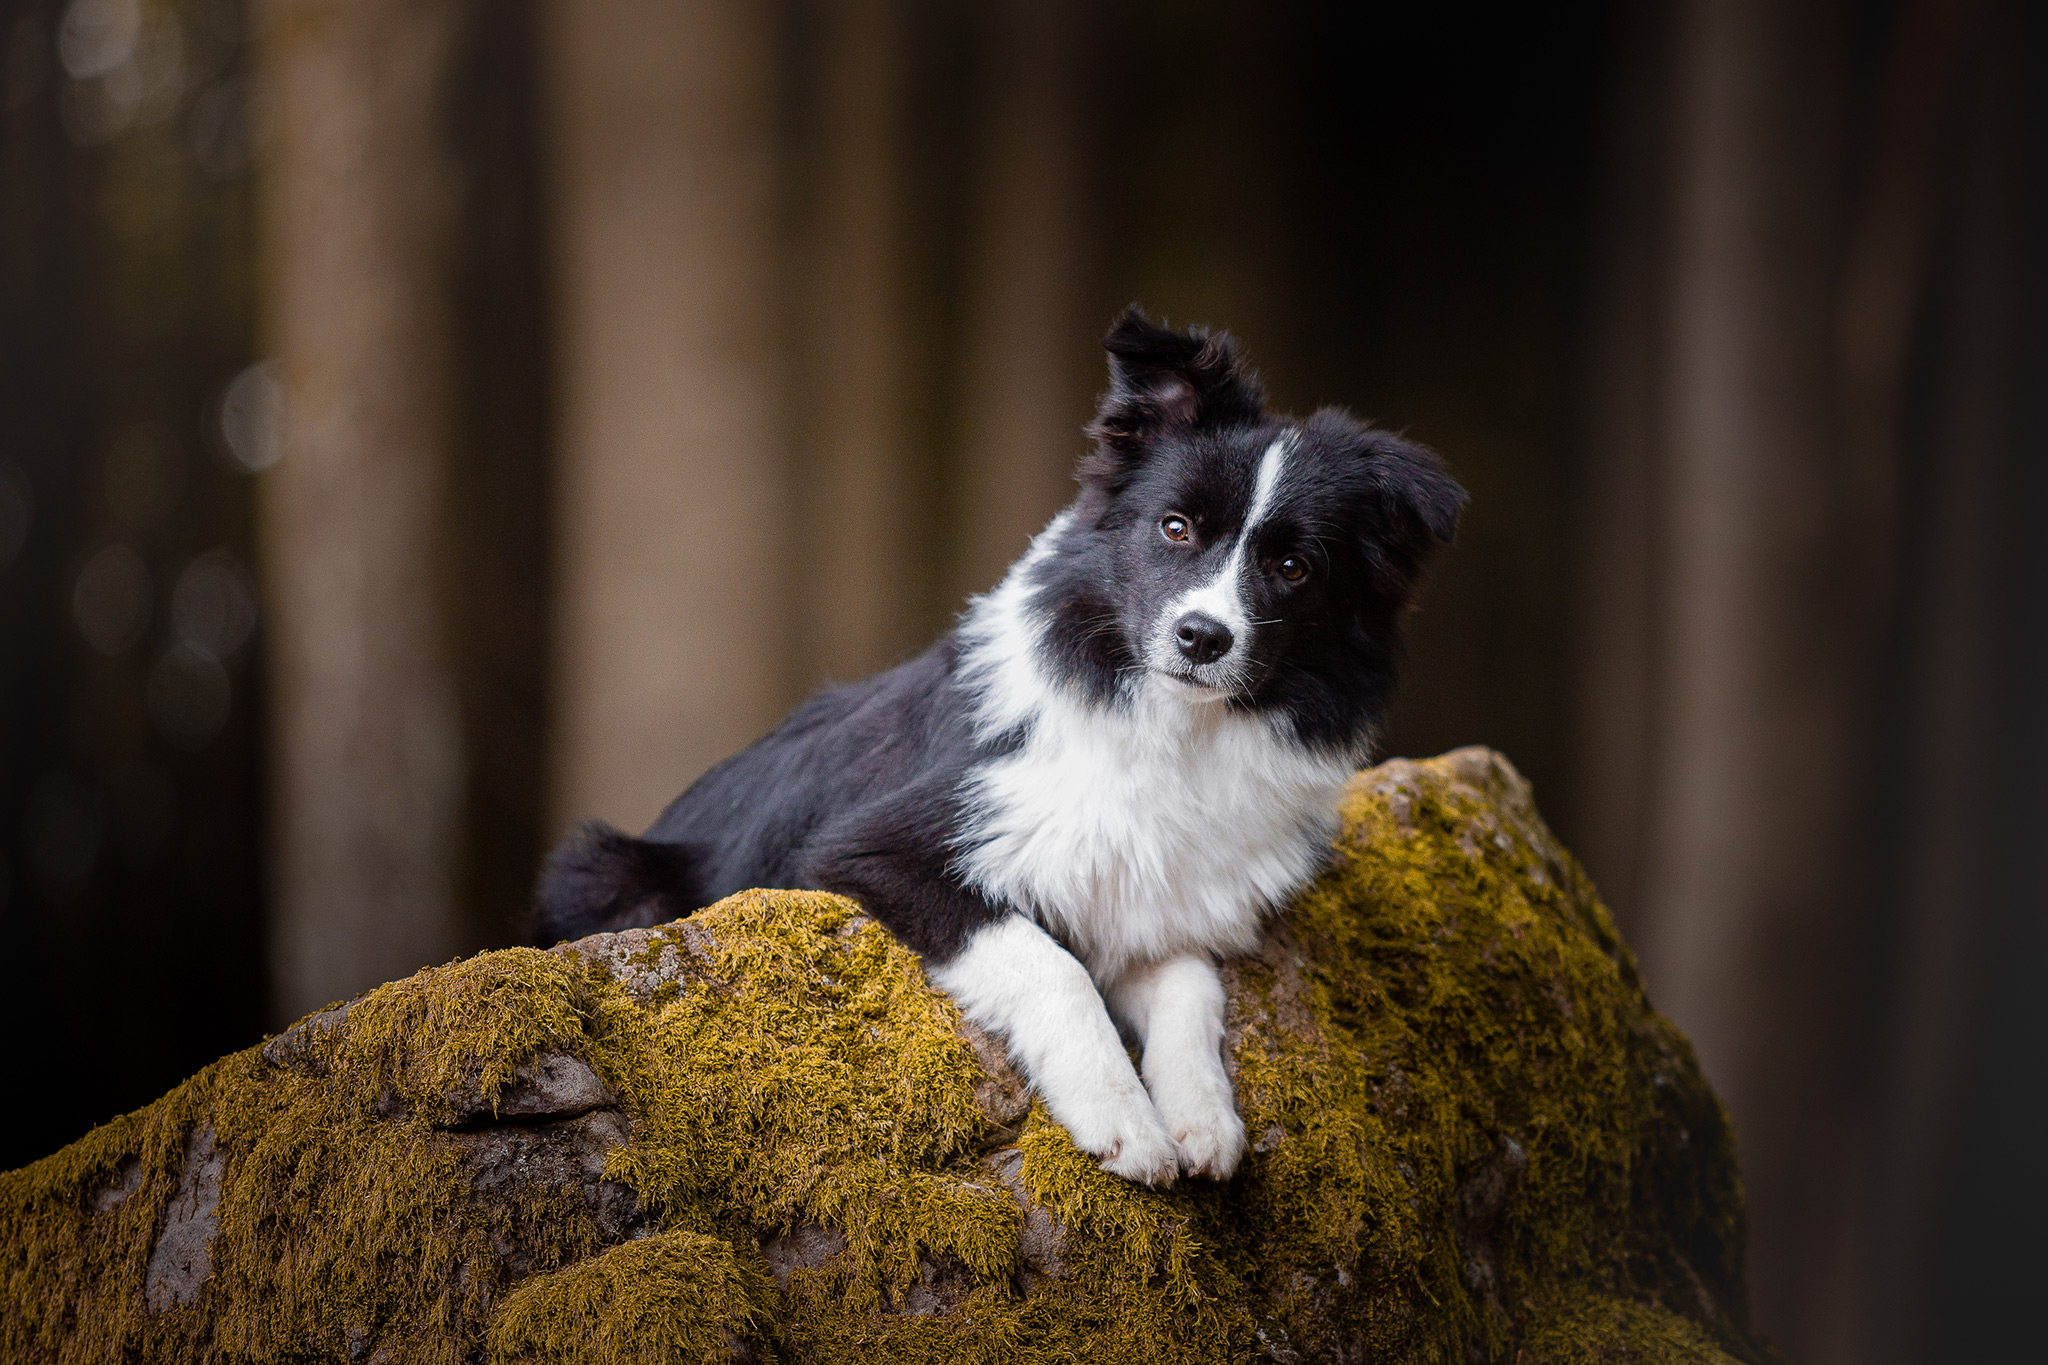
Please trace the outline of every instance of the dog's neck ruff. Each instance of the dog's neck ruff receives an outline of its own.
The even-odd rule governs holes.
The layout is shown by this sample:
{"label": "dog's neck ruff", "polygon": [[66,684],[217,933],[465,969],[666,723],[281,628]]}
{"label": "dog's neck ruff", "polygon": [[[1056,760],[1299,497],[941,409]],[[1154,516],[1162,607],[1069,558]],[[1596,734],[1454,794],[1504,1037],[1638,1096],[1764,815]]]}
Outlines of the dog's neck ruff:
{"label": "dog's neck ruff", "polygon": [[1148,672],[1126,679],[1114,704],[1092,700],[1051,674],[1043,647],[1046,617],[1032,606],[1036,567],[1053,553],[1072,515],[1064,512],[1036,540],[995,591],[973,601],[962,625],[959,683],[966,691],[979,740],[1021,735],[1014,747],[970,767],[962,785],[964,816],[955,863],[963,878],[991,899],[1025,912],[1069,945],[1098,981],[1112,981],[1133,966],[1180,953],[1231,954],[1254,947],[1262,917],[1283,903],[1319,870],[1335,828],[1337,800],[1354,767],[1348,756],[1305,749],[1278,719],[1239,709]]}

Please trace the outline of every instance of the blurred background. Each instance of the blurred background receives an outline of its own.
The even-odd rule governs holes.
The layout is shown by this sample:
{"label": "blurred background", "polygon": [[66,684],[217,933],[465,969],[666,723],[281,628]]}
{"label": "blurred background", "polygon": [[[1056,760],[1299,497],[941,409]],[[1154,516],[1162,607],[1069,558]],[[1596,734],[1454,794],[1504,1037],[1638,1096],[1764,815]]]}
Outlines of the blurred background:
{"label": "blurred background", "polygon": [[544,847],[581,816],[641,827],[696,774],[829,679],[851,679],[916,651],[1062,504],[1102,372],[1096,338],[1124,302],[1238,333],[1284,408],[1339,402],[1440,447],[1474,495],[1463,537],[1428,586],[1389,753],[1488,743],[1509,753],[1604,889],[1662,1007],[1688,1030],[1737,1121],[1752,1204],[1752,1316],[1796,1362],[1967,1361],[2033,1338],[2044,1273],[2048,894],[2043,858],[2048,677],[2048,12],[2018,0],[1652,0],[1524,6],[1034,0],[3,0],[0,97],[0,1017],[10,1049],[0,1167],[31,1160],[311,1008],[449,956],[511,941]]}

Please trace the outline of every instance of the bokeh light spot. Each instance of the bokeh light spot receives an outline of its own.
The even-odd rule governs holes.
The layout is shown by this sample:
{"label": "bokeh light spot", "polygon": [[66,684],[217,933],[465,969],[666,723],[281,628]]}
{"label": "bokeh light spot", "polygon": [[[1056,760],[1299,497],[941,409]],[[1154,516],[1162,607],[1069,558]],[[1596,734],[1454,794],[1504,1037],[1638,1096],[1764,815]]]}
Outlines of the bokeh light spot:
{"label": "bokeh light spot", "polygon": [[283,453],[284,396],[274,362],[265,360],[246,368],[231,381],[223,395],[220,418],[221,434],[235,463],[246,472],[260,472],[274,466]]}
{"label": "bokeh light spot", "polygon": [[103,76],[123,65],[133,56],[142,30],[142,15],[138,0],[73,0],[64,13],[57,36],[58,56],[68,74],[77,81]]}
{"label": "bokeh light spot", "polygon": [[231,553],[222,547],[197,557],[180,575],[172,596],[172,626],[177,637],[203,647],[218,660],[230,657],[245,644],[258,621],[257,593],[252,578]]}

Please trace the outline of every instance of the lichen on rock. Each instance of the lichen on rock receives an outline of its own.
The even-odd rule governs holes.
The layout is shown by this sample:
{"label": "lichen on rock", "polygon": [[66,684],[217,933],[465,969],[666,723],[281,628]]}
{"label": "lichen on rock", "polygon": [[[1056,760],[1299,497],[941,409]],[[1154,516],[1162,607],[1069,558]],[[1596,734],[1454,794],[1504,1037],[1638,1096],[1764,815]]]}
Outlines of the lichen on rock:
{"label": "lichen on rock", "polygon": [[1254,1146],[1236,1179],[1148,1191],[1102,1173],[1035,1104],[995,1041],[966,1024],[906,950],[848,900],[810,892],[748,891],[674,925],[455,961],[318,1013],[39,1163],[0,1176],[0,1358],[69,1361],[1227,1361],[1767,1362],[1743,1321],[1741,1194],[1729,1124],[1680,1034],[1654,1012],[1592,886],[1537,816],[1526,784],[1497,754],[1469,748],[1426,762],[1391,761],[1355,779],[1329,870],[1275,922],[1256,955],[1229,964],[1229,1061]]}

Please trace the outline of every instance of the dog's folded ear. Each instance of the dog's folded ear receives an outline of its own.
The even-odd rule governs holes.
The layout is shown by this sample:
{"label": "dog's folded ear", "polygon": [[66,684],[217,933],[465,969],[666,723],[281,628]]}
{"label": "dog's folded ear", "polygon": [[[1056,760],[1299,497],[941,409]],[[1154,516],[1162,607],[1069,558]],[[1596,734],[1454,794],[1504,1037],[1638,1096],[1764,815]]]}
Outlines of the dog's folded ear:
{"label": "dog's folded ear", "polygon": [[1372,430],[1367,438],[1365,455],[1371,480],[1396,514],[1410,521],[1413,528],[1444,544],[1453,543],[1468,494],[1451,475],[1440,456],[1428,447],[1383,430]]}
{"label": "dog's folded ear", "polygon": [[1381,428],[1371,427],[1341,408],[1318,409],[1302,426],[1313,443],[1326,449],[1349,452],[1368,494],[1362,508],[1363,519],[1355,529],[1360,550],[1396,593],[1407,595],[1438,546],[1454,541],[1467,495],[1437,454],[1427,446]]}
{"label": "dog's folded ear", "polygon": [[1242,365],[1234,340],[1226,333],[1211,333],[1197,326],[1180,332],[1151,322],[1134,303],[1119,318],[1102,342],[1109,355],[1110,386],[1087,430],[1098,449],[1082,463],[1082,480],[1114,489],[1159,436],[1173,430],[1257,423],[1263,413],[1264,393],[1256,376]]}

